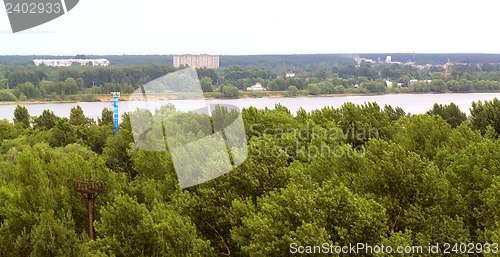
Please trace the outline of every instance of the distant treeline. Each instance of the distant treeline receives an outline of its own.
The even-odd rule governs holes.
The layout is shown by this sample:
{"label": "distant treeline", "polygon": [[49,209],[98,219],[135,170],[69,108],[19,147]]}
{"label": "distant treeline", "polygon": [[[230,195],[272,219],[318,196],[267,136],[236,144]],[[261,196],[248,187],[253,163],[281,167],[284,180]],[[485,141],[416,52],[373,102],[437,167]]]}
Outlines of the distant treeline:
{"label": "distant treeline", "polygon": [[33,60],[36,59],[60,59],[81,58],[96,59],[103,58],[109,60],[111,66],[128,66],[150,64],[172,65],[173,61],[173,55],[88,55],[66,56],[44,55],[33,55],[21,56],[15,55],[17,56],[0,56],[0,65],[14,65],[21,66],[34,65]]}
{"label": "distant treeline", "polygon": [[380,54],[360,54],[357,56],[364,58],[372,59],[375,61],[380,60],[384,61],[387,56],[391,56],[392,62],[413,62],[418,65],[433,64],[443,64],[448,62],[448,58],[452,63],[459,63],[457,62],[472,64],[496,63],[500,63],[500,54],[487,54],[467,53],[431,54],[424,54],[402,53],[382,53]]}
{"label": "distant treeline", "polygon": [[107,83],[126,84],[130,84],[135,86],[142,85],[152,80],[176,70],[171,66],[163,65],[139,65],[135,66],[105,67],[94,67],[80,66],[60,68],[48,67],[32,67],[0,66],[0,81],[4,76],[9,88],[13,88],[20,84],[30,82],[37,87],[43,81],[64,81],[68,78],[72,78],[81,84],[80,87],[85,88],[89,88],[95,86],[100,86]]}
{"label": "distant treeline", "polygon": [[231,66],[255,66],[269,68],[284,66],[301,67],[309,65],[325,65],[336,66],[355,65],[354,56],[339,54],[306,54],[302,55],[251,55],[229,56],[220,56],[220,66],[224,67]]}
{"label": "distant treeline", "polygon": [[[442,67],[420,68],[415,66],[394,64],[362,64],[358,67],[354,65],[339,66],[323,64],[288,68],[279,65],[273,69],[253,66],[239,66],[235,65],[218,69],[196,69],[204,92],[213,92],[212,97],[238,97],[240,92],[258,83],[270,91],[285,91],[289,96],[304,95],[333,94],[396,93],[429,92],[445,93],[450,92],[488,92],[500,90],[500,65],[492,64],[483,64],[453,65],[446,71]],[[57,67],[34,66],[0,65],[0,101],[12,101],[33,99],[66,100],[67,96],[88,95],[85,101],[94,101],[93,95],[102,94],[118,91],[124,94],[130,94],[139,87],[157,78],[178,70],[170,65],[147,64],[149,65],[98,67],[86,66]],[[285,71],[294,73],[294,77],[285,77]]]}
{"label": "distant treeline", "polygon": [[[350,65],[355,65],[354,57],[360,57],[384,61],[386,57],[390,55],[393,61],[400,62],[414,62],[421,65],[428,64],[443,64],[448,61],[477,64],[492,63],[500,63],[500,54],[481,54],[471,53],[459,54],[455,53],[447,54],[425,54],[403,53],[380,53],[376,54],[312,54],[290,55],[220,55],[220,67],[237,66],[254,66],[266,68],[287,67],[301,67],[309,65],[333,65],[337,66]],[[172,65],[173,59],[173,55],[93,55],[59,56],[43,55],[37,56],[33,55],[23,56],[18,55],[14,56],[0,56],[0,65],[33,65],[32,59],[88,58],[104,58],[109,60],[111,66],[125,66],[151,64]]]}
{"label": "distant treeline", "polygon": [[[310,55],[242,55],[238,56],[224,55],[220,56],[220,66],[223,67],[238,65],[236,66],[257,66],[261,67],[294,66],[299,67],[307,65],[317,65],[321,64],[332,65],[353,65],[357,63],[353,60],[354,56],[335,54],[312,54]],[[173,55],[80,55],[76,56],[0,56],[0,64],[9,65],[33,65],[32,59],[57,59],[80,58],[87,58],[91,59],[98,58],[103,58],[109,60],[111,66],[125,66],[151,64],[173,65]]]}

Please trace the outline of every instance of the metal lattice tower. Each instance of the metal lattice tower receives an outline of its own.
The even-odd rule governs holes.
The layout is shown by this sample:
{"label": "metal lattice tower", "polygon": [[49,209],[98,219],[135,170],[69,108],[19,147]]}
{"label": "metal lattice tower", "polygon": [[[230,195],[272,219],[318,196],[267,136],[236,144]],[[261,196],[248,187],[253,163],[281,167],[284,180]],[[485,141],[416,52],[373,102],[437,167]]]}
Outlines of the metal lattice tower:
{"label": "metal lattice tower", "polygon": [[76,191],[84,195],[87,200],[88,216],[88,228],[89,236],[90,240],[94,240],[93,221],[93,204],[94,200],[99,194],[103,192],[103,182],[98,180],[74,180],[76,189]]}

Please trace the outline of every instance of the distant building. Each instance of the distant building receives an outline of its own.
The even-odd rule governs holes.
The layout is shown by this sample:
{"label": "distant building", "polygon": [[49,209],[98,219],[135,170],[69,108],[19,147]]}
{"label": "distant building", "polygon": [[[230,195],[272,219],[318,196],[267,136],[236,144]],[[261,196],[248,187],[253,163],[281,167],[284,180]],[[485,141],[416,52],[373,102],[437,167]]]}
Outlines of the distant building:
{"label": "distant building", "polygon": [[390,64],[397,64],[402,65],[403,63],[401,62],[397,62],[392,60],[392,56],[386,56],[385,63]]}
{"label": "distant building", "polygon": [[385,82],[387,87],[392,87],[393,85],[393,83],[391,81],[387,80]]}
{"label": "distant building", "polygon": [[414,84],[419,82],[422,83],[430,83],[433,81],[431,80],[419,80],[414,79],[410,80],[408,83],[407,82],[408,86],[412,86]]}
{"label": "distant building", "polygon": [[219,67],[219,55],[210,55],[206,54],[198,55],[184,54],[186,55],[175,55],[173,58],[173,67],[187,66],[195,68],[204,68],[215,69]]}
{"label": "distant building", "polygon": [[37,66],[42,65],[54,67],[66,67],[70,66],[75,63],[77,63],[82,66],[88,65],[97,66],[109,66],[110,62],[108,60],[104,59],[35,59],[33,61],[36,67]]}
{"label": "distant building", "polygon": [[267,89],[263,87],[260,83],[256,83],[256,84],[250,87],[247,87],[246,90],[249,91],[264,91]]}
{"label": "distant building", "polygon": [[356,56],[355,60],[357,63],[357,67],[360,67],[361,63],[371,64],[375,64],[376,62],[372,59],[357,57]]}
{"label": "distant building", "polygon": [[292,72],[286,72],[285,75],[286,78],[290,78],[295,77],[296,74]]}

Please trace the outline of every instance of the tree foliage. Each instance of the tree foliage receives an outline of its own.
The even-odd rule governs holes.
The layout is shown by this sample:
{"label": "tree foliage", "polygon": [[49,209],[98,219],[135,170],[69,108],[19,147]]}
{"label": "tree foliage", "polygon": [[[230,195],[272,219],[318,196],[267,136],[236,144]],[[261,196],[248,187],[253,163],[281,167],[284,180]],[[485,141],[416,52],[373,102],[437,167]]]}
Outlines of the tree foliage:
{"label": "tree foliage", "polygon": [[459,108],[456,104],[452,103],[448,105],[442,105],[435,103],[432,109],[426,113],[432,115],[437,115],[441,116],[444,120],[448,122],[452,128],[456,128],[458,126],[467,119],[465,113],[461,112]]}
{"label": "tree foliage", "polygon": [[231,98],[238,98],[240,93],[238,88],[234,86],[229,85],[227,86],[223,86],[222,88],[222,92],[224,96],[224,97]]}
{"label": "tree foliage", "polygon": [[30,116],[28,110],[25,106],[17,105],[15,110],[14,111],[14,117],[13,119],[14,123],[18,123],[22,125],[25,129],[26,128],[30,126]]}
{"label": "tree foliage", "polygon": [[482,133],[486,133],[488,126],[492,127],[496,133],[496,134],[500,133],[500,118],[497,113],[500,113],[500,100],[495,98],[491,101],[486,101],[483,103],[480,101],[472,103],[471,114],[470,120],[473,128],[480,130]]}
{"label": "tree foliage", "polygon": [[[337,108],[328,107],[310,112],[301,109],[294,114],[278,103],[274,108],[258,109],[250,106],[242,111],[248,149],[248,159],[228,173],[199,185],[181,190],[171,152],[147,152],[134,142],[130,115],[140,115],[163,120],[166,128],[175,128],[198,139],[231,124],[237,114],[216,106],[211,117],[201,114],[181,112],[168,105],[153,113],[138,111],[124,115],[117,135],[113,137],[112,112],[105,109],[98,123],[86,117],[79,106],[72,108],[69,119],[57,117],[48,109],[32,121],[23,106],[16,108],[15,123],[0,120],[0,253],[4,256],[290,256],[291,244],[308,245],[363,243],[371,245],[422,245],[450,242],[497,242],[500,237],[499,201],[500,175],[500,142],[496,138],[495,101],[473,104],[470,117],[465,118],[455,105],[437,105],[424,115],[408,115],[401,108],[368,103],[361,105],[346,103]],[[86,200],[74,189],[74,179],[103,180],[105,190],[94,201],[94,222],[96,239],[90,242],[87,233]],[[164,145],[190,142],[189,136],[157,142]],[[220,158],[215,158],[211,160],[215,166]]]}

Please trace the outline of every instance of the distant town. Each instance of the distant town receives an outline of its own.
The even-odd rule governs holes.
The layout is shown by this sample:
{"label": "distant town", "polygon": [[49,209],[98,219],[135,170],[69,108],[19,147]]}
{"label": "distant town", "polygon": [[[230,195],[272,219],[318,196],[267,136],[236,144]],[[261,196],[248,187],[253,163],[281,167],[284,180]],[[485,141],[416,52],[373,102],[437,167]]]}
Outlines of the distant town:
{"label": "distant town", "polygon": [[486,54],[396,54],[324,54],[304,55],[266,55],[232,56],[209,54],[156,55],[144,56],[83,55],[71,56],[0,56],[0,101],[6,102],[29,101],[98,101],[111,92],[121,92],[123,97],[132,93],[141,86],[157,78],[186,67],[196,67],[201,87],[207,98],[266,97],[332,95],[390,94],[409,93],[494,92],[500,91],[500,55]]}
{"label": "distant town", "polygon": [[108,60],[104,59],[36,59],[32,61],[35,65],[36,66],[41,66],[39,65],[54,67],[68,67],[76,64],[77,65],[83,66],[87,65],[96,66],[109,66],[110,62]]}
{"label": "distant town", "polygon": [[[465,66],[472,65],[481,70],[485,64],[490,65],[498,65],[500,62],[492,62],[482,63],[472,62],[468,63],[462,61],[452,62],[449,57],[446,63],[436,63],[418,64],[413,61],[408,61],[404,62],[400,61],[394,61],[391,55],[388,55],[384,58],[378,58],[377,60],[356,56],[353,59],[356,63],[357,68],[362,65],[395,64],[416,67],[422,69],[426,68],[431,69],[441,69],[446,70],[453,66]],[[216,69],[220,67],[220,55],[201,54],[197,55],[193,54],[185,54],[181,55],[172,55],[172,66],[176,68],[183,67],[205,68],[212,69]],[[88,66],[103,66],[105,67],[110,65],[110,61],[102,58],[98,59],[79,59],[70,58],[66,59],[35,59],[32,61],[35,66],[68,67],[73,65]],[[286,77],[294,77],[296,73],[290,72],[285,74]]]}

